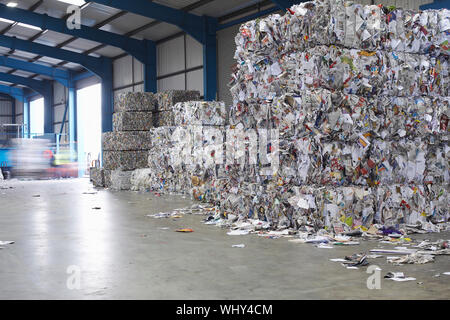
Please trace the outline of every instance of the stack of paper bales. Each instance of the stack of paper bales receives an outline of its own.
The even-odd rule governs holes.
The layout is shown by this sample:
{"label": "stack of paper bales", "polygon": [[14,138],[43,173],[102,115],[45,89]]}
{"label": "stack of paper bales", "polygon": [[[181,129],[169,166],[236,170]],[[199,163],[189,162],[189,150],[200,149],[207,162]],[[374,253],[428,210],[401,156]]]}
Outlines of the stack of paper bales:
{"label": "stack of paper bales", "polygon": [[353,228],[379,223],[391,225],[449,221],[449,155],[449,48],[450,15],[447,9],[416,12],[377,5],[366,6],[340,1],[319,0],[294,6],[284,15],[274,15],[245,23],[236,37],[236,69],[230,86],[234,101],[230,114],[230,124],[249,130],[271,129],[276,133],[267,145],[278,162],[273,175],[262,174],[260,162],[255,170],[234,170],[220,193],[220,206],[223,211],[246,217],[256,217],[271,222],[273,226],[325,228],[331,229],[335,223],[344,223]]}
{"label": "stack of paper bales", "polygon": [[102,138],[104,181],[105,186],[113,189],[122,190],[130,190],[130,178],[133,170],[146,167],[148,150],[151,148],[151,137],[150,130],[153,125],[153,114],[157,108],[157,98],[154,93],[128,92],[119,95],[115,102],[115,112],[113,116],[113,132],[104,133]]}
{"label": "stack of paper bales", "polygon": [[157,93],[158,106],[157,110],[154,115],[154,121],[155,127],[166,126],[174,126],[175,124],[174,113],[173,106],[180,102],[195,101],[200,101],[200,92],[192,90],[169,90]]}

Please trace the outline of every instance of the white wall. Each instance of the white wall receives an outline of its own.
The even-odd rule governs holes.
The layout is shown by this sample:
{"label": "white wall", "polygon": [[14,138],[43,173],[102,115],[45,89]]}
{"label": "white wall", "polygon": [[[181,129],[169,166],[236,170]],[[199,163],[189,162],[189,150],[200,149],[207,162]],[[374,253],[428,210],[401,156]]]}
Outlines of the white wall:
{"label": "white wall", "polygon": [[[378,0],[374,2],[376,3],[374,4],[382,4],[386,6],[395,6],[399,8],[415,10],[418,10],[421,5],[431,3],[434,1],[432,0]],[[368,4],[372,3],[368,0],[361,0],[359,1],[354,1],[363,4]]]}
{"label": "white wall", "polygon": [[130,56],[128,55],[113,61],[113,81],[114,97],[116,97],[118,93],[125,92],[139,92],[143,91],[143,67],[142,63]]}
{"label": "white wall", "polygon": [[16,111],[16,123],[19,124],[23,124],[23,102],[19,100],[16,99],[15,101]]}
{"label": "white wall", "polygon": [[183,90],[198,90],[203,97],[204,92],[203,87],[203,48],[201,44],[188,35],[180,35],[179,37],[163,42],[157,45],[157,67],[158,91],[174,89]]}
{"label": "white wall", "polygon": [[229,89],[228,84],[231,79],[232,67],[236,62],[234,59],[234,55],[236,48],[235,41],[235,37],[239,30],[240,25],[236,25],[229,28],[221,30],[217,33],[218,45],[218,100],[224,101],[227,106],[231,106],[233,101]]}
{"label": "white wall", "polygon": [[[157,90],[161,91],[173,89],[188,90],[199,90],[203,96],[203,64],[202,45],[188,35],[182,35],[178,37],[161,43],[157,45]],[[140,92],[144,91],[144,73],[143,66],[139,61],[128,55],[113,61],[113,79],[114,97],[123,92]]]}
{"label": "white wall", "polygon": [[[0,125],[5,124],[11,124],[12,122],[12,101],[8,99],[5,97],[0,97]],[[1,140],[4,137],[0,137]]]}

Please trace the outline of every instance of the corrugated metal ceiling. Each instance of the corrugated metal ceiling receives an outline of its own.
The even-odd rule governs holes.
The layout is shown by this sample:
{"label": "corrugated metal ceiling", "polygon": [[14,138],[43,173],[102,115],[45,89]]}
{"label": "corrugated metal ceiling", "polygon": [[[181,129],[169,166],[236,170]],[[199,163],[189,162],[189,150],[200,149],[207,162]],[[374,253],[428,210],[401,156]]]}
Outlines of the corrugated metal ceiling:
{"label": "corrugated metal ceiling", "polygon": [[[82,24],[91,27],[98,27],[103,30],[140,39],[146,39],[157,41],[171,36],[181,31],[178,27],[165,23],[156,22],[155,20],[131,13],[127,13],[120,10],[91,2],[82,6]],[[88,51],[94,56],[104,56],[112,58],[119,56],[125,52],[119,48],[108,46],[104,46],[95,51],[91,49],[98,47],[101,43],[78,38],[71,41],[72,37],[61,33],[30,28],[13,22],[0,20],[0,33],[22,39],[35,41],[35,42],[76,52],[84,53]],[[191,9],[191,13],[199,15],[208,15],[216,17],[235,11],[262,0],[229,0],[225,1],[217,0],[158,0],[153,2],[177,9]],[[16,0],[19,8],[33,11],[42,14],[47,14],[52,17],[61,18],[65,17],[68,4],[57,0]],[[42,57],[32,54],[0,47],[0,54],[34,62],[38,61],[48,65],[62,65],[66,68],[78,70],[83,68],[73,63],[64,63],[60,60],[46,57]],[[0,0],[3,5],[15,0]],[[109,22],[104,25],[104,21]]]}

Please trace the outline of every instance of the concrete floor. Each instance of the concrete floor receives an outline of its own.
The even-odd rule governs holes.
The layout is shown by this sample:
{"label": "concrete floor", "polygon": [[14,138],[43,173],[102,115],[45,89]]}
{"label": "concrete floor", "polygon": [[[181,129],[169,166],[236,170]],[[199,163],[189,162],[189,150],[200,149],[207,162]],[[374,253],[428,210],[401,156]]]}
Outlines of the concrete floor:
{"label": "concrete floor", "polygon": [[[311,245],[288,242],[286,238],[268,239],[254,235],[242,236],[227,236],[227,230],[202,224],[202,216],[187,215],[180,219],[156,219],[145,216],[152,213],[165,212],[191,204],[190,200],[172,196],[158,197],[149,193],[119,192],[99,190],[97,194],[82,194],[93,190],[87,179],[54,181],[0,182],[0,240],[13,240],[17,242],[0,251],[0,299],[450,299],[450,276],[433,277],[436,273],[450,272],[450,256],[440,256],[435,263],[397,267],[387,264],[384,258],[373,260],[382,270],[382,277],[389,271],[403,271],[406,276],[416,277],[418,281],[398,282],[381,279],[381,290],[368,290],[366,284],[368,276],[364,268],[357,270],[347,270],[338,263],[329,260],[384,245],[374,242],[366,242],[358,246],[319,249]],[[81,271],[81,289],[68,290],[68,266],[78,266]],[[449,232],[435,235],[413,235],[413,238],[450,239]],[[195,232],[187,234],[174,232],[179,227],[193,228]],[[246,248],[231,248],[233,244],[246,243]],[[1,189],[12,185],[14,189]],[[98,211],[92,207],[102,207]]]}

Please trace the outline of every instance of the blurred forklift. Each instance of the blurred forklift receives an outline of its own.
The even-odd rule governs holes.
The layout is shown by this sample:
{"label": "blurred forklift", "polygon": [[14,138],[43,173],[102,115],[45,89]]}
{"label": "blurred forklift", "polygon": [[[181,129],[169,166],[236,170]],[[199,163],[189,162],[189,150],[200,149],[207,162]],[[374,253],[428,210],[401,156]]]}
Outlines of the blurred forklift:
{"label": "blurred forklift", "polygon": [[78,177],[78,170],[77,155],[75,151],[71,151],[67,144],[60,144],[61,134],[53,134],[35,135],[31,138],[21,138],[23,135],[23,125],[15,125],[3,124],[0,133],[0,162],[2,174],[5,179],[15,178],[24,179],[42,179],[73,178]]}

